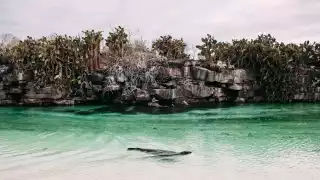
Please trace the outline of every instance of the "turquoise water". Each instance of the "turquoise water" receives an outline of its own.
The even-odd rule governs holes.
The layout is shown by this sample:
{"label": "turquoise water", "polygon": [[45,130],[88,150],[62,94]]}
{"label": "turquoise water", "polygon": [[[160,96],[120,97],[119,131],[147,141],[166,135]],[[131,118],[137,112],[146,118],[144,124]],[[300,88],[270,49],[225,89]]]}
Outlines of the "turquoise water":
{"label": "turquoise water", "polygon": [[[319,179],[320,175],[320,104],[293,104],[289,105],[249,105],[239,106],[191,109],[171,114],[172,110],[165,113],[149,113],[138,111],[132,107],[123,108],[119,111],[106,107],[87,106],[83,107],[18,108],[0,108],[0,180],[62,180],[75,179],[79,180],[122,179],[161,179],[184,180],[189,179],[202,180],[209,179],[230,180],[239,179],[248,180],[277,179],[304,180]],[[175,151],[189,150],[194,153],[185,156],[165,157],[158,157],[147,153],[126,151],[128,147],[152,148]]]}

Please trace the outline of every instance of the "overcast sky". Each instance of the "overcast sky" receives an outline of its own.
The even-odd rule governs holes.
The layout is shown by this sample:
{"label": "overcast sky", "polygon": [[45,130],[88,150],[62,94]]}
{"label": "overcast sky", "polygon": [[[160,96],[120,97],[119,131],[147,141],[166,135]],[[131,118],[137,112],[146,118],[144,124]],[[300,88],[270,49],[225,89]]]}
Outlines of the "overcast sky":
{"label": "overcast sky", "polygon": [[201,37],[208,33],[212,34],[219,40],[230,40],[234,38],[251,37],[255,37],[260,33],[271,33],[279,40],[289,42],[299,42],[308,39],[312,41],[320,41],[320,0],[0,0],[0,33],[11,33],[18,37],[22,38],[28,35],[35,36],[50,35],[54,33],[66,33],[72,35],[78,34],[83,30],[92,28],[108,32],[110,28],[118,25],[122,25],[130,29],[132,34],[136,37],[142,36],[146,40],[150,41],[161,35],[167,34],[171,34],[176,37],[183,37],[189,45],[194,45],[198,43]]}

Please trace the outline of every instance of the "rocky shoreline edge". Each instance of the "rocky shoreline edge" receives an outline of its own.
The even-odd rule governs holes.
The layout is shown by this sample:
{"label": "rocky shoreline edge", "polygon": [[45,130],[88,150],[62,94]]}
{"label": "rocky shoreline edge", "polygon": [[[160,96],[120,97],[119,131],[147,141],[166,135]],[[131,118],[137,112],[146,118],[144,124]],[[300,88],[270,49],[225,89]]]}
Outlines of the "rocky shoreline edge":
{"label": "rocky shoreline edge", "polygon": [[[27,106],[72,105],[93,104],[97,105],[114,104],[139,105],[151,107],[159,107],[186,106],[200,104],[239,103],[247,103],[268,102],[267,98],[264,94],[256,79],[255,74],[245,69],[239,69],[221,64],[214,66],[206,67],[204,62],[197,60],[176,60],[174,61],[156,62],[148,65],[147,72],[136,72],[136,74],[142,74],[143,78],[137,79],[134,85],[132,78],[127,75],[126,71],[119,67],[115,73],[111,74],[107,71],[101,70],[84,75],[86,80],[80,84],[72,85],[72,93],[54,87],[54,85],[47,85],[44,87],[37,87],[33,81],[32,71],[19,71],[8,65],[0,65],[0,106],[12,106],[16,105]],[[320,83],[309,85],[320,73],[317,69],[317,73],[310,74],[307,68],[298,80],[306,84],[297,90],[291,102],[316,102],[320,101]],[[147,77],[147,73],[153,70],[158,71],[151,81]],[[312,91],[305,91],[311,87]]]}

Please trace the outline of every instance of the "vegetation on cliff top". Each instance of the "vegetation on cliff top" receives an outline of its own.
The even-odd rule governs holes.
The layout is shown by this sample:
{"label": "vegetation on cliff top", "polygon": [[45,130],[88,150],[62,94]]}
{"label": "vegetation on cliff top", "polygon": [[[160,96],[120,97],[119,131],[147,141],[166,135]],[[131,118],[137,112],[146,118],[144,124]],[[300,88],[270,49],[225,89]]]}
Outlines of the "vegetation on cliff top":
{"label": "vegetation on cliff top", "polygon": [[160,38],[156,40],[152,43],[152,49],[155,51],[159,52],[160,55],[166,57],[170,59],[178,59],[189,58],[189,54],[188,56],[185,52],[185,47],[186,49],[187,45],[183,40],[182,38],[180,39],[174,39],[171,35],[168,35],[164,36],[160,36]]}
{"label": "vegetation on cliff top", "polygon": [[[185,59],[190,57],[185,52],[186,44],[183,39],[176,39],[169,35],[162,36],[154,41],[150,51],[142,41],[131,42],[128,34],[124,28],[119,26],[112,32],[110,32],[104,43],[101,31],[87,31],[83,32],[83,36],[75,36],[59,35],[51,37],[44,37],[37,39],[30,37],[12,44],[0,44],[0,58],[4,60],[5,56],[16,68],[22,71],[32,71],[37,85],[53,84],[60,88],[71,89],[72,82],[81,83],[81,75],[101,69],[107,69],[107,71],[117,73],[120,69],[125,72],[128,77],[135,81],[146,81],[154,78],[146,66],[147,62],[153,60],[154,57],[152,52],[157,52],[162,56],[168,59]],[[247,40],[249,39],[232,40],[232,42],[219,42],[210,34],[201,39],[201,44],[196,46],[199,50],[199,57],[210,64],[214,64],[219,61],[223,61],[230,65],[240,68],[248,69],[254,72],[260,85],[269,101],[290,101],[293,97],[297,89],[301,87],[299,80],[302,69],[320,61],[320,44],[307,41],[301,44],[286,44],[282,42],[277,42],[275,38],[270,35],[260,35],[255,39]]]}
{"label": "vegetation on cliff top", "polygon": [[[254,72],[258,82],[264,91],[265,95],[269,101],[290,101],[298,90],[302,87],[301,80],[302,71],[313,63],[320,62],[320,44],[314,43],[307,41],[302,44],[285,44],[282,42],[277,42],[275,38],[269,34],[267,35],[259,35],[258,38],[249,40],[245,39],[238,40],[234,40],[230,43],[224,42],[219,42],[210,35],[202,39],[202,45],[196,46],[201,50],[199,55],[210,62],[215,62],[219,60],[225,61],[229,64],[233,65],[238,68],[248,69]],[[307,90],[311,92],[312,88]],[[311,87],[303,87],[307,89]]]}

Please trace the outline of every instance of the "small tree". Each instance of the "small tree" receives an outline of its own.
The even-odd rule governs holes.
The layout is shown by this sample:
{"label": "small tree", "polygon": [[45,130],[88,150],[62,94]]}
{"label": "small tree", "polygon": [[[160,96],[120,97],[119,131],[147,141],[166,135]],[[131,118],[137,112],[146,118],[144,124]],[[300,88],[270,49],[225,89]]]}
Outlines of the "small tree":
{"label": "small tree", "polygon": [[217,45],[218,41],[214,39],[214,37],[209,34],[206,34],[208,35],[204,38],[201,38],[202,44],[203,45],[198,45],[195,47],[201,51],[197,54],[201,57],[205,59],[210,61],[214,60],[215,50],[217,47]]}
{"label": "small tree", "polygon": [[185,53],[186,44],[181,37],[181,39],[175,39],[171,37],[173,36],[167,35],[165,36],[160,36],[160,38],[153,42],[152,43],[152,50],[154,51],[158,51],[160,55],[164,56],[165,57],[173,59],[187,58],[190,56]]}
{"label": "small tree", "polygon": [[107,45],[109,49],[111,53],[112,53],[116,56],[121,57],[123,57],[125,53],[125,48],[126,46],[129,42],[128,34],[126,33],[124,28],[120,26],[116,27],[114,32],[110,32],[109,35],[106,40],[106,47]]}
{"label": "small tree", "polygon": [[100,51],[100,42],[103,40],[102,31],[95,32],[94,30],[88,31],[88,30],[83,32],[85,36],[83,38],[84,41],[87,49],[87,54],[89,70],[95,70],[100,68],[100,61],[99,57]]}

